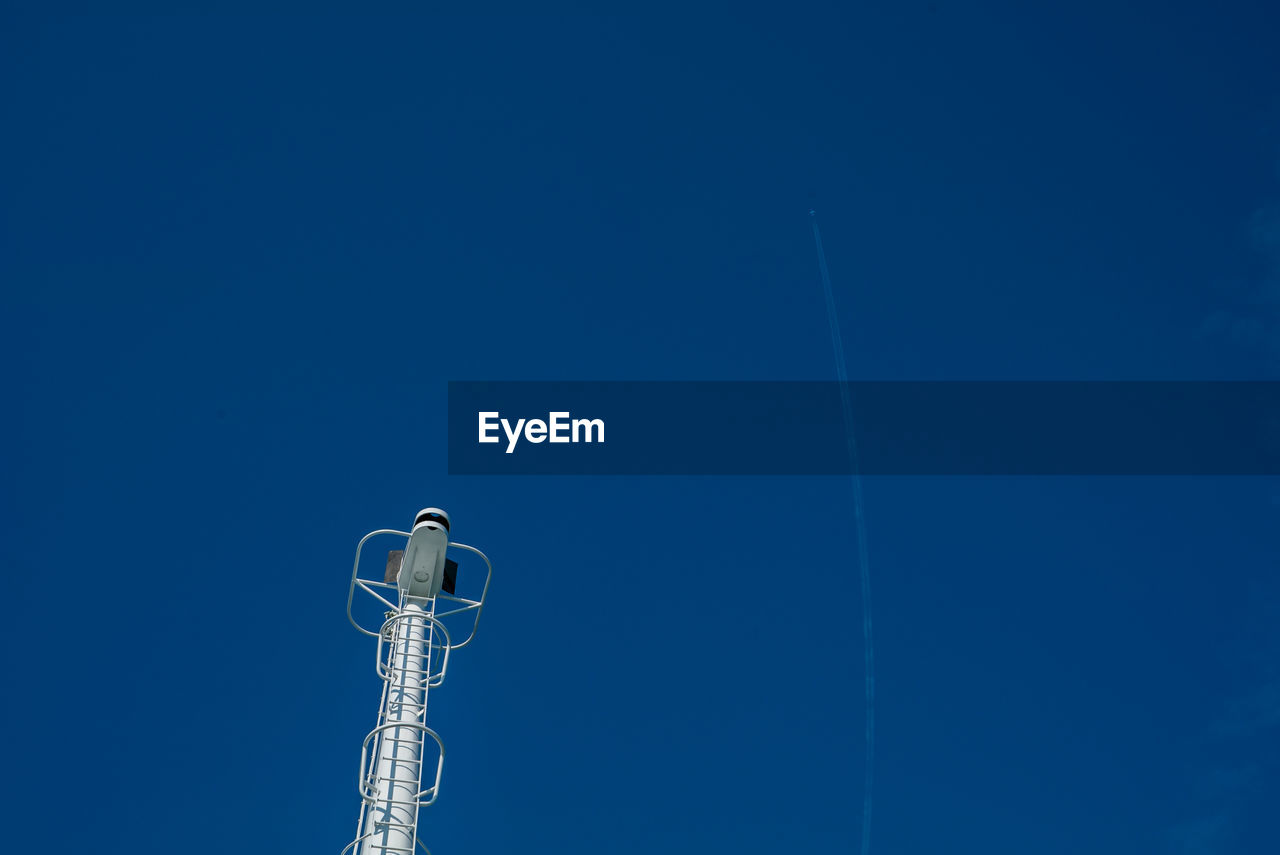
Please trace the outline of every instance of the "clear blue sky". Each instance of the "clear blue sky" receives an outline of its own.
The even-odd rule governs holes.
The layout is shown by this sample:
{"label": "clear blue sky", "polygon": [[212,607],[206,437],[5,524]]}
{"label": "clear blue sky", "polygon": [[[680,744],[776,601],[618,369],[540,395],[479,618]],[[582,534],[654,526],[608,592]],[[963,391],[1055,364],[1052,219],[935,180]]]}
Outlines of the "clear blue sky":
{"label": "clear blue sky", "polygon": [[[5,367],[5,845],[14,851],[338,853],[355,831],[358,746],[377,712],[373,652],[342,615],[351,553],[359,536],[435,504],[453,513],[455,536],[490,552],[498,571],[478,642],[459,654],[431,712],[449,750],[441,799],[423,815],[422,836],[435,853],[854,852],[862,800],[862,647],[847,483],[838,478],[448,478],[443,413],[447,379],[828,379],[836,376],[806,211],[820,213],[852,379],[1274,379],[1280,371],[1280,22],[1269,4],[1087,3],[1052,12],[1013,2],[654,7],[617,16],[72,15],[6,11],[0,43],[5,131],[0,138],[0,345]],[[873,478],[865,483],[877,630],[878,726],[875,853],[1265,853],[1280,850],[1273,809],[1280,792],[1279,488],[1273,479]]]}

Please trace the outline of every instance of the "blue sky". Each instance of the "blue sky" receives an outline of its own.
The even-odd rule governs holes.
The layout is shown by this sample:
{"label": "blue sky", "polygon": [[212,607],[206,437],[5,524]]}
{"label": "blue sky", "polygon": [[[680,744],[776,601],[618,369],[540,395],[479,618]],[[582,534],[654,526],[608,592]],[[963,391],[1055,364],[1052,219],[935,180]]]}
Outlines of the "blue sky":
{"label": "blue sky", "polygon": [[[350,554],[368,529],[403,526],[426,504],[450,510],[456,536],[494,557],[495,585],[477,643],[459,654],[430,714],[449,749],[441,798],[422,818],[432,852],[854,852],[862,801],[862,632],[847,483],[839,478],[448,477],[443,412],[447,379],[830,379],[836,375],[806,211],[819,210],[851,379],[1275,379],[1280,367],[1280,80],[1274,54],[1275,12],[1261,4],[1086,4],[1052,12],[1010,3],[655,8],[626,15],[79,15],[7,11],[0,62],[6,122],[0,240],[7,425],[6,810],[11,841],[51,852],[338,852],[355,831],[358,746],[377,713],[373,652],[342,616]],[[1276,482],[1261,478],[878,478],[865,481],[877,640],[876,853],[1263,853],[1280,843],[1268,812],[1280,787]]]}

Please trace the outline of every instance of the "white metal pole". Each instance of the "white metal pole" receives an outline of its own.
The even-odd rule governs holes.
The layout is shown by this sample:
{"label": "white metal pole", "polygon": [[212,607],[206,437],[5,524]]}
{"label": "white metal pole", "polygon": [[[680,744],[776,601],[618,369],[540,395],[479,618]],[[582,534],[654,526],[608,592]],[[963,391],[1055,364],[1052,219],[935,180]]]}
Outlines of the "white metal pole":
{"label": "white metal pole", "polygon": [[[414,848],[419,793],[423,777],[422,773],[425,712],[427,697],[426,679],[429,672],[429,621],[416,615],[428,615],[430,600],[405,596],[389,658],[390,673],[382,725],[389,725],[382,731],[372,784],[374,799],[366,808],[363,829],[367,837],[360,849],[361,855],[412,855]],[[418,726],[393,726],[404,723]]]}

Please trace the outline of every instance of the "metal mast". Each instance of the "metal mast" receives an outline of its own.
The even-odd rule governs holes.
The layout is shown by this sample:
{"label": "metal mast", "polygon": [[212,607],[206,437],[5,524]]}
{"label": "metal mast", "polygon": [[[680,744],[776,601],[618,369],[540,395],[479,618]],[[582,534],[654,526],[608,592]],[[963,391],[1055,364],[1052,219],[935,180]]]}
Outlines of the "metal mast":
{"label": "metal mast", "polygon": [[[384,681],[377,723],[363,740],[358,786],[362,801],[355,839],[342,851],[343,855],[413,855],[415,844],[426,850],[416,834],[419,808],[436,801],[444,763],[444,747],[439,735],[426,724],[428,692],[443,683],[451,653],[473,640],[493,572],[488,557],[473,547],[449,541],[450,517],[438,508],[427,508],[417,514],[411,531],[379,530],[367,534],[357,546],[347,607],[348,619],[360,633],[377,639],[377,674]],[[382,580],[360,577],[361,551],[371,538],[384,535],[405,538],[404,549],[390,551]],[[458,564],[446,556],[453,549],[477,555],[485,564],[485,579],[477,600],[457,595]],[[386,608],[385,620],[376,631],[361,625],[351,612],[357,589],[369,595]]]}

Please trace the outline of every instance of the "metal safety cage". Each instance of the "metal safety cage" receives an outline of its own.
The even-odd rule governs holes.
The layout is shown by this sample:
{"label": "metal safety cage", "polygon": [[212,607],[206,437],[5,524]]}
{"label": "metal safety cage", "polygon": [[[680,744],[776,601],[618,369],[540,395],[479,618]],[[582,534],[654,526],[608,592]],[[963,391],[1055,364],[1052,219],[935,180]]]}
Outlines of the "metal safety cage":
{"label": "metal safety cage", "polygon": [[378,634],[378,643],[376,647],[376,671],[381,679],[388,682],[404,676],[393,667],[393,656],[397,641],[403,637],[406,626],[415,621],[425,622],[430,629],[424,640],[427,654],[426,666],[418,677],[416,688],[435,688],[443,684],[452,646],[448,630],[443,623],[430,614],[410,612],[391,613]]}
{"label": "metal safety cage", "polygon": [[[442,776],[445,750],[442,740],[434,730],[419,722],[390,722],[378,726],[367,735],[362,746],[360,784],[360,793],[366,805],[385,804],[389,806],[411,807],[416,808],[430,805],[436,800]],[[419,789],[415,796],[409,799],[399,799],[380,797],[376,788],[377,780],[372,761],[377,759],[379,745],[384,742],[392,743],[413,741],[416,745],[424,745],[426,737],[430,737],[436,743],[438,753],[433,783],[429,787]],[[402,729],[414,731],[418,734],[405,740],[398,735],[388,735],[388,731],[398,731]],[[414,763],[425,766],[425,761],[420,759]]]}
{"label": "metal safety cage", "polygon": [[[450,649],[456,650],[466,646],[474,639],[492,577],[493,565],[485,554],[474,547],[462,543],[450,542],[448,548],[461,550],[478,556],[486,565],[486,575],[479,599],[472,599],[440,592],[433,599],[433,617],[440,622],[447,617],[470,615],[469,628],[464,639],[458,642],[450,642]],[[412,534],[403,531],[383,529],[371,532],[363,537],[357,547],[354,560],[347,605],[347,617],[352,626],[364,635],[377,638],[382,635],[385,624],[376,631],[361,625],[355,618],[352,611],[356,589],[363,591],[392,612],[400,612],[401,604],[393,603],[377,591],[381,590],[392,592],[399,599],[398,585],[380,580],[361,578],[359,572],[362,551],[366,543],[375,536],[392,535],[408,539]],[[464,627],[468,622],[462,621]]]}
{"label": "metal safety cage", "polygon": [[[374,837],[375,832],[370,832],[358,837],[341,850],[340,855],[347,855],[353,851],[357,846]],[[428,855],[432,855],[430,851],[422,841],[415,835],[414,839],[415,845]],[[414,851],[410,848],[409,852]]]}

